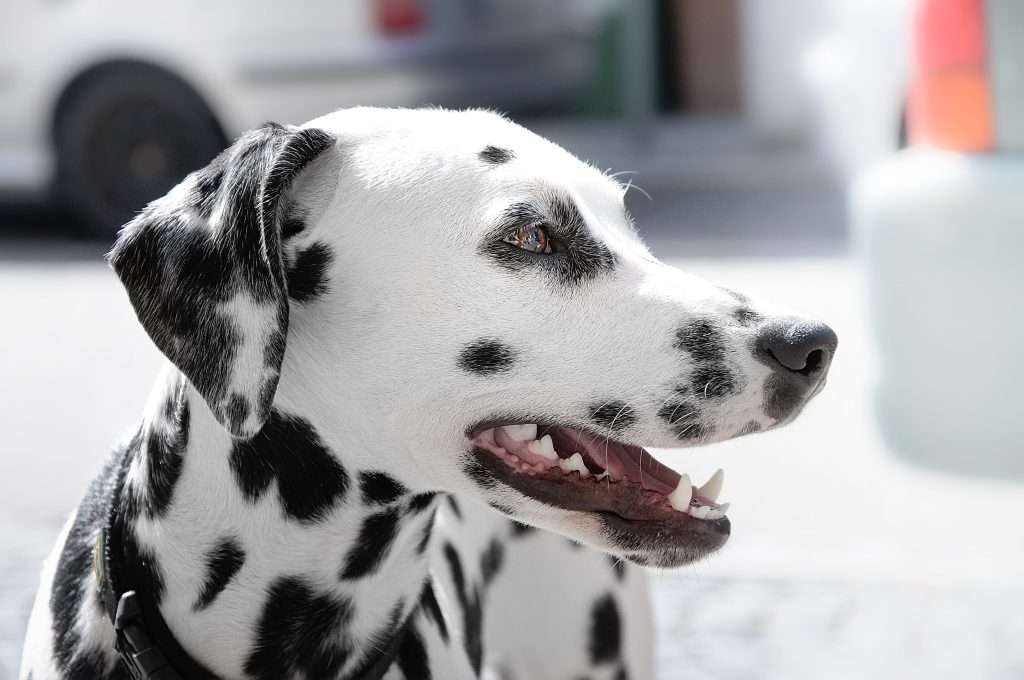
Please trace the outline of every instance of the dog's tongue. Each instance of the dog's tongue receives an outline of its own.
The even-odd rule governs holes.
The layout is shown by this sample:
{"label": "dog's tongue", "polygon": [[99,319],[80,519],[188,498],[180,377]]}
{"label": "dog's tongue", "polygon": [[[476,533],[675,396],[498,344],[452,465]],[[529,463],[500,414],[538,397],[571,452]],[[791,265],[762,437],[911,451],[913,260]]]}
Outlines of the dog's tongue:
{"label": "dog's tongue", "polygon": [[577,451],[581,453],[586,461],[594,464],[605,470],[615,479],[625,478],[633,482],[641,484],[643,488],[666,495],[672,494],[678,484],[681,476],[674,470],[662,464],[641,447],[629,446],[571,428],[554,426],[543,432],[549,434],[560,456],[567,456]]}

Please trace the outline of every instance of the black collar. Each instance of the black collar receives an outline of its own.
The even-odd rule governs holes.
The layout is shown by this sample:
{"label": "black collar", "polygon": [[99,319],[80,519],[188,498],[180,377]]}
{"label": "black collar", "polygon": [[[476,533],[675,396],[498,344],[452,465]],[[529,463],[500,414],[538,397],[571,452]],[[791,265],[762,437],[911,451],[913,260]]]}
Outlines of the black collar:
{"label": "black collar", "polygon": [[[133,680],[221,680],[186,652],[168,628],[148,588],[150,584],[144,573],[145,566],[137,551],[134,541],[124,541],[124,510],[121,496],[131,456],[127,451],[119,466],[106,522],[100,531],[94,550],[94,564],[101,601],[106,614],[114,625],[116,651]],[[415,608],[399,627],[388,646],[376,657],[369,658],[349,676],[349,680],[380,680],[394,662],[414,614]]]}

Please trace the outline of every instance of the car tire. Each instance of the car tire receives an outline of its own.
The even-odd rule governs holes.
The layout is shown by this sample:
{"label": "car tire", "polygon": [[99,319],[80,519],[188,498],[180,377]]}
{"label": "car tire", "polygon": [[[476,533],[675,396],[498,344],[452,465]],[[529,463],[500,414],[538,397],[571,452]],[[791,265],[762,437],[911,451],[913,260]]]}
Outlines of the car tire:
{"label": "car tire", "polygon": [[149,67],[129,66],[109,69],[86,79],[67,97],[57,115],[55,134],[57,153],[57,190],[64,205],[80,218],[85,236],[111,241],[119,228],[150,201],[163,195],[188,173],[205,165],[227,144],[219,125],[201,98],[182,81],[164,72]]}

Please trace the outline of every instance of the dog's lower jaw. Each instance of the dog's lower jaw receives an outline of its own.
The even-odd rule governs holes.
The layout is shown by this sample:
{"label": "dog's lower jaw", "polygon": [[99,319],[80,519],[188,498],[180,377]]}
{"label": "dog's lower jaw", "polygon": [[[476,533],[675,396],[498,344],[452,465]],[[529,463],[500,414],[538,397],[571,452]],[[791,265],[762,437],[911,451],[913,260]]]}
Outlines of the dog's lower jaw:
{"label": "dog's lower jaw", "polygon": [[[233,439],[217,422],[200,396],[172,369],[157,386],[130,460],[125,492],[135,510],[128,523],[142,553],[147,554],[161,613],[173,634],[189,653],[221,677],[265,676],[274,663],[272,650],[292,645],[281,619],[301,618],[310,610],[321,609],[325,649],[343,657],[342,674],[382,648],[382,643],[417,606],[428,577],[428,552],[438,494],[416,490],[386,471],[353,464],[338,450],[334,436],[318,431],[316,425],[283,409],[275,412],[261,434],[249,441]],[[296,467],[285,465],[290,455],[303,457]]]}

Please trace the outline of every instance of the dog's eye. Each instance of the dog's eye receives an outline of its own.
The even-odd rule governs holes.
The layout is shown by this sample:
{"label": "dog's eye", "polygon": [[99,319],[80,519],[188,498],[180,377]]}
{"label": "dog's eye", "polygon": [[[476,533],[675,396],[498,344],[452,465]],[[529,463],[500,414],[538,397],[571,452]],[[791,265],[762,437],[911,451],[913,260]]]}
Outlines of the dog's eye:
{"label": "dog's eye", "polygon": [[508,243],[526,251],[538,254],[547,254],[552,252],[550,240],[546,229],[543,224],[536,224],[517,228],[504,237],[504,242]]}

